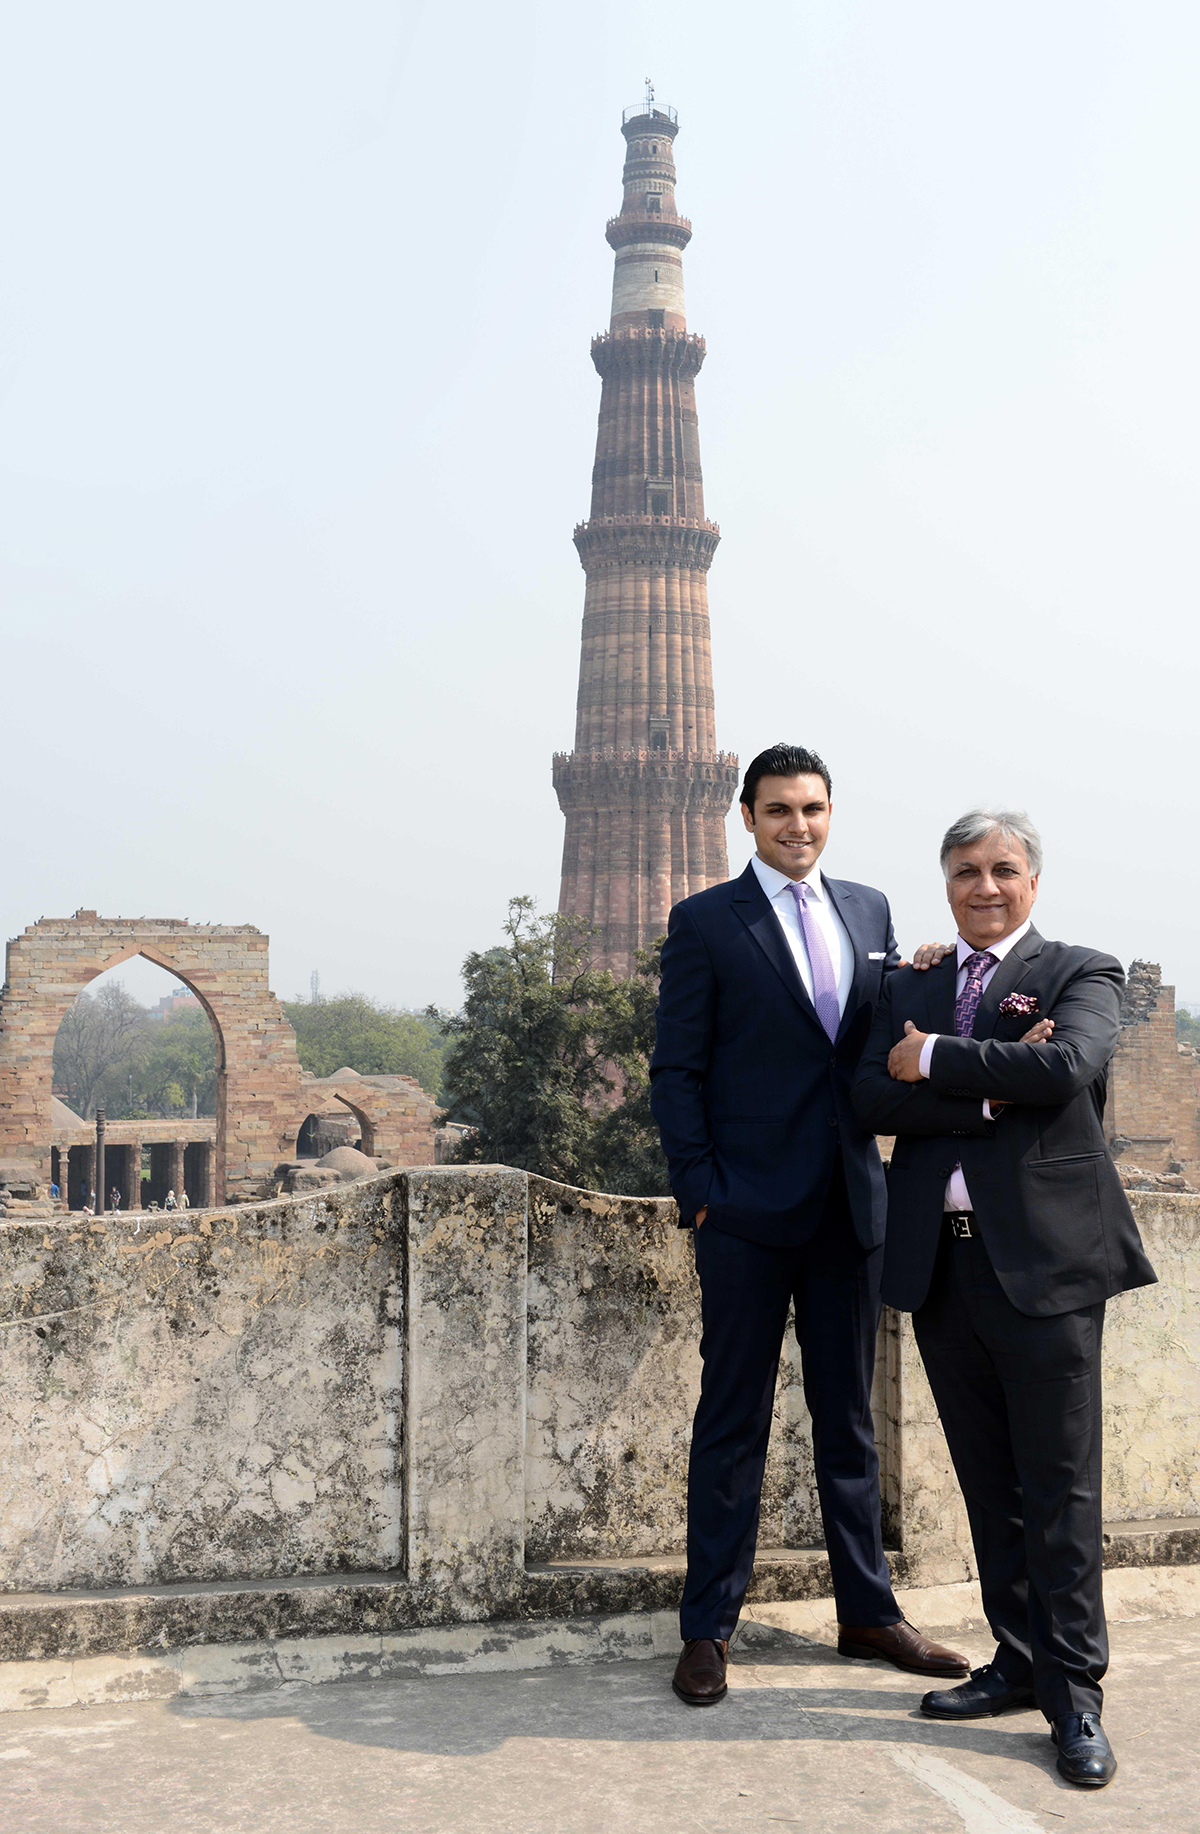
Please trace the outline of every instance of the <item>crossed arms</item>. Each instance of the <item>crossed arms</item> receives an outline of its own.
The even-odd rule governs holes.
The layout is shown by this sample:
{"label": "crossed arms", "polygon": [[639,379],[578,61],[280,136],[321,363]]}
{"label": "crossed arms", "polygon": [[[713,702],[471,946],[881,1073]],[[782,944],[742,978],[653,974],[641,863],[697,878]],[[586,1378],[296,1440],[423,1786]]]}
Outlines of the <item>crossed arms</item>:
{"label": "crossed arms", "polygon": [[1079,969],[1061,990],[1052,1006],[1054,1037],[1039,1044],[941,1036],[933,1052],[929,1078],[915,1084],[892,1079],[886,1061],[902,1027],[893,1013],[898,977],[888,977],[854,1084],[853,1099],[862,1125],[882,1134],[991,1136],[995,1124],[982,1116],[981,1099],[1043,1107],[1060,1107],[1087,1088],[1103,1072],[1116,1047],[1119,1031],[1119,1000],[1124,977],[1118,962],[1105,955],[1083,955]]}

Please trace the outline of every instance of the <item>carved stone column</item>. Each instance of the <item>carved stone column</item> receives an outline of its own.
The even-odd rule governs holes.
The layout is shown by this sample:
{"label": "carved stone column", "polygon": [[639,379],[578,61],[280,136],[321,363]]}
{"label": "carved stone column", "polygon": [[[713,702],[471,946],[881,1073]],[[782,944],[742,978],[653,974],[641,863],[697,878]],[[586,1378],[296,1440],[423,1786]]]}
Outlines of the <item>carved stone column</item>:
{"label": "carved stone column", "polygon": [[142,1185],[142,1165],[143,1143],[139,1140],[127,1145],[127,1164],[129,1188],[128,1206],[132,1209],[141,1209]]}
{"label": "carved stone column", "polygon": [[169,1188],[174,1191],[177,1202],[184,1187],[184,1163],[185,1143],[177,1140],[170,1143],[170,1155]]}

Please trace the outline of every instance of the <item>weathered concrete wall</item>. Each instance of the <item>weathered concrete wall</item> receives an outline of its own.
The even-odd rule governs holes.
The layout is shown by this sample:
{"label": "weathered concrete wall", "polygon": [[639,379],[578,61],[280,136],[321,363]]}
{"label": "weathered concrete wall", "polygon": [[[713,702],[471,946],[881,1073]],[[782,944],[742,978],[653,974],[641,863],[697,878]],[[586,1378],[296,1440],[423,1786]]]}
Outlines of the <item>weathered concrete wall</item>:
{"label": "weathered concrete wall", "polygon": [[[686,1475],[690,1430],[699,1384],[700,1309],[691,1235],[678,1229],[676,1207],[669,1199],[619,1200],[531,1178],[529,1208],[529,1275],[525,1490],[527,1558],[535,1560],[651,1555],[683,1551],[686,1537]],[[790,1334],[782,1357],[759,1540],[764,1547],[820,1546],[821,1535],[812,1474],[811,1434],[802,1392],[798,1351]]]}
{"label": "weathered concrete wall", "polygon": [[400,1441],[402,1379],[395,1188],[383,1179],[307,1200],[212,1212],[159,1229],[135,1217],[0,1227],[0,1588],[109,1586],[391,1567],[401,1558],[402,1507]]}
{"label": "weathered concrete wall", "polygon": [[[682,1549],[686,1450],[698,1379],[698,1302],[689,1235],[675,1230],[671,1204],[575,1192],[504,1168],[441,1167],[397,1172],[314,1196],[180,1218],[152,1233],[138,1217],[0,1224],[0,1590],[18,1591],[365,1572],[402,1577],[408,1622],[434,1622],[530,1611],[527,1563],[667,1557]],[[1113,1302],[1106,1339],[1107,1516],[1123,1520],[1200,1516],[1195,1456],[1200,1410],[1200,1196],[1133,1196],[1161,1285]],[[887,1527],[906,1583],[938,1583],[971,1575],[962,1507],[907,1318],[888,1315],[881,1336],[876,1395]],[[794,1350],[785,1351],[760,1547],[803,1550],[819,1541],[808,1432]],[[579,1580],[555,1568],[579,1610]]]}
{"label": "weathered concrete wall", "polygon": [[1150,1260],[1159,1274],[1159,1284],[1124,1295],[1108,1306],[1105,1329],[1105,1517],[1117,1521],[1165,1517],[1200,1517],[1200,1197],[1132,1193],[1131,1198]]}

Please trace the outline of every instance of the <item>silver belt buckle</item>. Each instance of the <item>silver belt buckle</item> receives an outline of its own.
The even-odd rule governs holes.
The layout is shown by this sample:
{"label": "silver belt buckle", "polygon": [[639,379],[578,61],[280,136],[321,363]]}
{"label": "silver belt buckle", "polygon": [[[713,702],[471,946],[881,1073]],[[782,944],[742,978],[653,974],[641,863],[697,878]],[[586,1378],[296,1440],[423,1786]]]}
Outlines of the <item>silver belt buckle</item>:
{"label": "silver belt buckle", "polygon": [[973,1239],[975,1232],[973,1225],[974,1217],[972,1212],[949,1213],[949,1221],[953,1237],[958,1240]]}

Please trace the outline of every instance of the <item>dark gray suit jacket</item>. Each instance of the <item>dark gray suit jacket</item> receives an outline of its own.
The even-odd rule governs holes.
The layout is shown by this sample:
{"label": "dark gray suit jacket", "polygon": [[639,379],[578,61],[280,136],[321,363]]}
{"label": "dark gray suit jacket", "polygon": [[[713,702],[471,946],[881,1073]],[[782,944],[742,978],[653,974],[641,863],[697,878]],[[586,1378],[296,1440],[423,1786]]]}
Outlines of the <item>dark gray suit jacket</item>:
{"label": "dark gray suit jacket", "polygon": [[[1123,970],[1112,956],[1046,939],[1031,928],[1000,963],[983,995],[970,1039],[953,1035],[957,965],[953,953],[923,975],[908,967],[888,977],[854,1084],[854,1103],[864,1126],[897,1137],[888,1180],[888,1220],[883,1285],[884,1300],[901,1310],[915,1311],[927,1296],[942,1228],[944,1187],[956,1161],[960,1160],[984,1243],[1002,1288],[1020,1313],[1045,1317],[1090,1305],[1157,1278],[1144,1253],[1130,1207],[1105,1142],[1102,1124],[1108,1065],[1117,1042]],[[892,1080],[886,1061],[908,1018],[922,1031],[940,1033],[928,1080],[913,1084]],[[1055,1019],[1053,1040],[1037,1046],[1019,1043],[1036,1015]],[[1000,1014],[1001,1001],[1011,992],[1037,996],[1037,1015]],[[1011,1103],[994,1121],[985,1120],[981,1105],[986,1096]]]}

